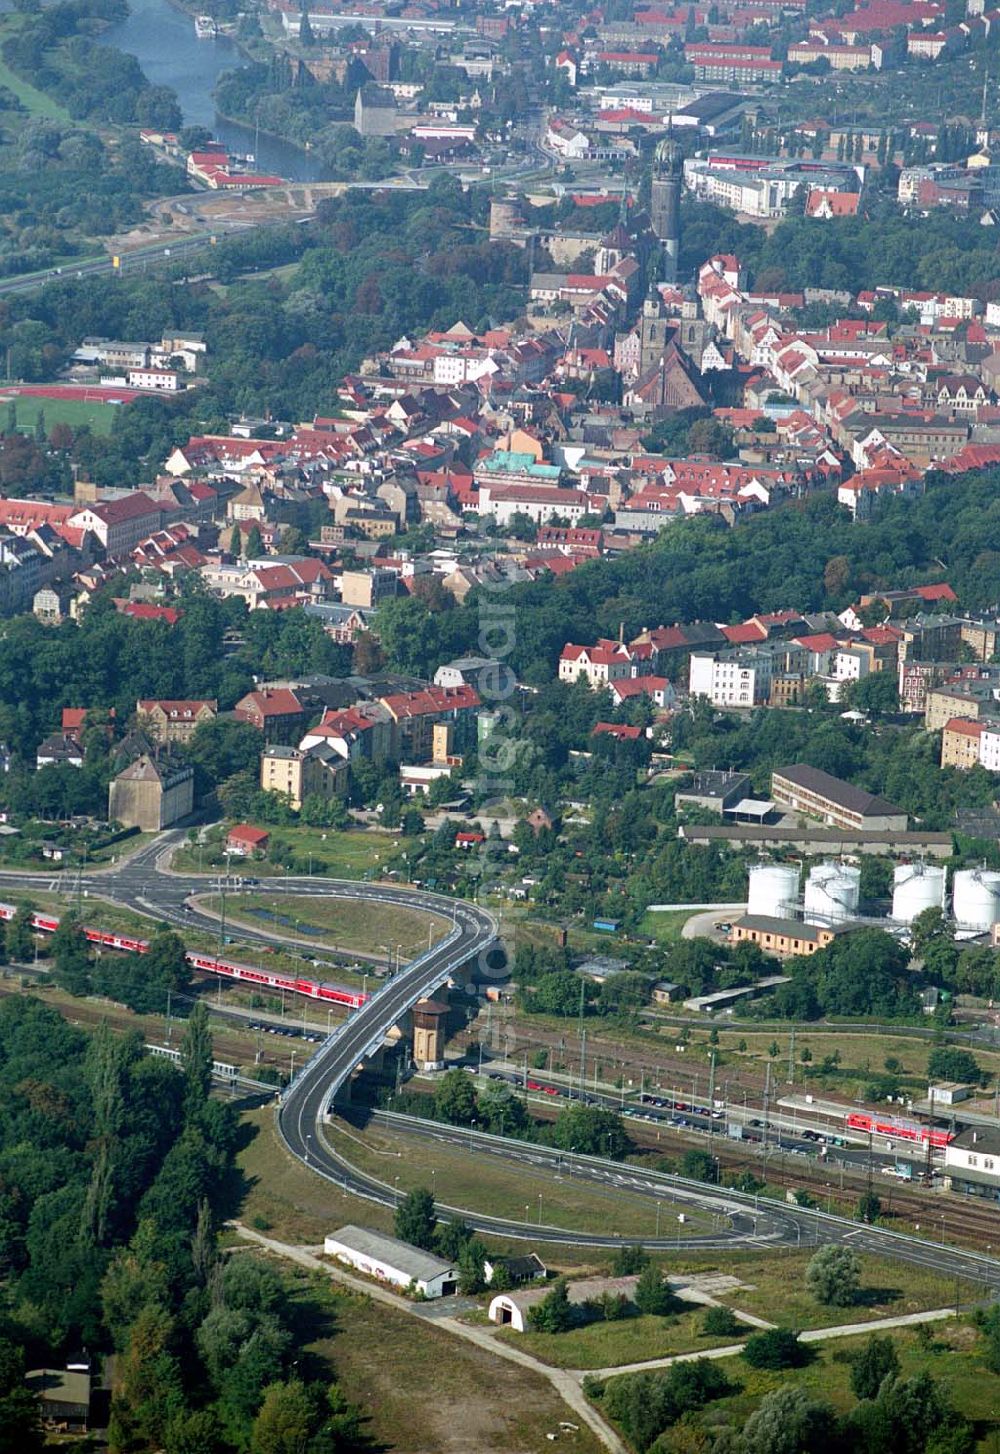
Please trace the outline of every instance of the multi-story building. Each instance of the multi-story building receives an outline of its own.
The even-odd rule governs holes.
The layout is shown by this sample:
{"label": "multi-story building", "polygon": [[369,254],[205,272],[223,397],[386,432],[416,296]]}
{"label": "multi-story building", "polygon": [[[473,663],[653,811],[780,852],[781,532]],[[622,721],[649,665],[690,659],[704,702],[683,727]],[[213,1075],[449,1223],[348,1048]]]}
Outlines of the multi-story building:
{"label": "multi-story building", "polygon": [[966,770],[979,764],[980,760],[980,745],[983,728],[982,722],[955,717],[949,720],[942,730],[941,754],[940,761],[941,767],[954,767],[961,770]]}
{"label": "multi-story building", "polygon": [[584,646],[568,643],[561,652],[559,664],[559,680],[572,684],[584,676],[590,686],[595,689],[609,686],[613,682],[628,679],[633,676],[631,652],[624,643],[601,639],[595,646]]}
{"label": "multi-story building", "polygon": [[841,780],[823,771],[804,764],[797,764],[772,772],[771,794],[776,805],[788,811],[802,814],[843,829],[872,832],[905,832],[907,827],[907,813],[884,799]]}
{"label": "multi-story building", "polygon": [[109,784],[109,820],[145,832],[157,832],[169,827],[192,812],[194,804],[194,769],[190,764],[177,762],[167,754],[154,758],[144,753],[122,770]]}
{"label": "multi-story building", "polygon": [[775,656],[767,651],[734,649],[729,651],[707,652],[692,652],[689,663],[689,690],[691,697],[706,697],[714,706],[749,708],[766,703],[769,699],[775,667]]}
{"label": "multi-story building", "polygon": [[306,798],[316,796],[328,799],[343,796],[347,790],[349,771],[347,762],[329,744],[319,743],[306,749],[283,746],[273,746],[266,748],[261,757],[260,782],[263,791],[276,793],[286,798],[290,807],[298,812]]}
{"label": "multi-story building", "polygon": [[215,699],[189,700],[140,699],[136,704],[138,725],[153,741],[161,743],[188,743],[198,726],[214,720],[218,713],[218,703]]}

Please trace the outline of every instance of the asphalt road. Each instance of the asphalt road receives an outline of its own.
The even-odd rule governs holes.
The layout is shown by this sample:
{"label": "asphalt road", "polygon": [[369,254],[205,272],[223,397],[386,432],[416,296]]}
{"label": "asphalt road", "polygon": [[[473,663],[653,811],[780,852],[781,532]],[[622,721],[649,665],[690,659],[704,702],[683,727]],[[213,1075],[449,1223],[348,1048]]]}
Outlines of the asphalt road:
{"label": "asphalt road", "polygon": [[[330,1035],[286,1091],[279,1114],[279,1130],[290,1152],[331,1183],[368,1200],[392,1206],[395,1189],[352,1168],[331,1149],[323,1134],[323,1122],[337,1092],[362,1060],[378,1051],[386,1034],[419,998],[431,993],[494,943],[498,927],[488,911],[464,901],[379,883],[282,878],[269,882],[268,892],[364,899],[371,904],[373,941],[378,934],[378,906],[405,904],[445,918],[453,925],[447,936],[382,984],[370,1000]],[[704,1238],[684,1238],[684,1246],[720,1246],[751,1241],[797,1245],[833,1241],[999,1289],[1000,1262],[982,1255],[791,1206],[755,1205],[755,1198],[594,1158],[564,1155],[555,1150],[416,1121],[409,1128],[415,1136],[453,1138],[513,1163],[530,1158],[538,1165],[550,1162],[555,1176],[572,1167],[574,1177],[624,1188],[631,1195],[690,1200],[703,1212],[727,1219],[727,1230]],[[90,892],[171,922],[191,925],[183,902],[195,891],[204,891],[211,878],[165,873],[166,860],[186,834],[179,832],[162,835],[119,865],[82,875],[79,882]],[[598,1247],[618,1246],[621,1239],[609,1234],[582,1233],[482,1215],[442,1205],[443,1212],[462,1216],[475,1229],[511,1240],[528,1239]],[[52,890],[54,875],[0,873],[0,892]],[[647,1239],[650,1247],[676,1248],[677,1236]],[[259,938],[280,944],[282,936],[260,933]],[[59,880],[64,890],[73,888],[74,875]]]}

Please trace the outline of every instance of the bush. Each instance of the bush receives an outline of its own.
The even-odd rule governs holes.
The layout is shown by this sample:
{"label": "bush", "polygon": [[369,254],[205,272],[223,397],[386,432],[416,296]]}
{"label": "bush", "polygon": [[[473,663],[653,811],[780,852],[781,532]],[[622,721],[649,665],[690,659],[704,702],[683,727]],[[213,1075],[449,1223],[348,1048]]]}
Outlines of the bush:
{"label": "bush", "polygon": [[847,1307],[857,1303],[860,1291],[861,1265],[857,1253],[847,1246],[830,1244],[820,1247],[808,1265],[806,1273],[806,1284],[809,1291],[821,1304],[838,1307]]}
{"label": "bush", "polygon": [[811,1349],[800,1342],[798,1333],[790,1329],[778,1327],[756,1334],[747,1341],[742,1355],[754,1369],[780,1370],[805,1366],[812,1358]]}
{"label": "bush", "polygon": [[969,1051],[946,1046],[939,1046],[931,1052],[928,1062],[928,1078],[933,1079],[950,1080],[978,1084],[983,1078],[983,1073],[976,1059]]}
{"label": "bush", "polygon": [[631,1276],[640,1273],[649,1263],[650,1259],[648,1254],[640,1244],[628,1244],[616,1249],[611,1261],[611,1275],[617,1277]]}
{"label": "bush", "polygon": [[634,1298],[635,1304],[641,1314],[656,1316],[668,1316],[679,1310],[683,1305],[671,1290],[668,1283],[656,1266],[650,1263],[643,1270],[635,1289]]}
{"label": "bush", "polygon": [[721,1305],[710,1307],[706,1310],[703,1320],[702,1328],[703,1334],[724,1337],[735,1335],[744,1330],[744,1326],[730,1308]]}

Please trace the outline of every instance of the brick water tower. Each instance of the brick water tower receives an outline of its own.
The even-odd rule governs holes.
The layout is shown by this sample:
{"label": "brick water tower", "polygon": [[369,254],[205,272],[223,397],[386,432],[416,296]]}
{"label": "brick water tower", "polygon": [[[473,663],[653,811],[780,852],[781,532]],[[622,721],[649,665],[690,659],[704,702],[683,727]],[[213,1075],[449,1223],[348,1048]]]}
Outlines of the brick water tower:
{"label": "brick water tower", "polygon": [[449,1005],[443,1001],[425,998],[417,1002],[412,1011],[413,1031],[413,1060],[419,1071],[444,1069],[445,1022],[449,1011]]}

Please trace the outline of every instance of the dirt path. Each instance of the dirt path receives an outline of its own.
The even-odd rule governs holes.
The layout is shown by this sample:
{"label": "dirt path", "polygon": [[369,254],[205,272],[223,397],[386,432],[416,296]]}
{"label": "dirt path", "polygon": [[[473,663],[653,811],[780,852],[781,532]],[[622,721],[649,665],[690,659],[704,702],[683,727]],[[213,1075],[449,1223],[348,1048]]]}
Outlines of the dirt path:
{"label": "dirt path", "polygon": [[357,1292],[396,1310],[427,1322],[510,1362],[515,1363],[546,1379],[569,1407],[593,1432],[610,1454],[628,1454],[626,1447],[617,1435],[604,1421],[582,1393],[579,1380],[573,1373],[548,1366],[523,1351],[498,1342],[485,1330],[464,1324],[449,1316],[429,1318],[424,1305],[412,1303],[366,1280],[354,1276],[317,1255],[320,1249],[290,1245],[256,1232],[237,1221],[229,1224],[241,1238],[311,1271],[319,1271]]}

